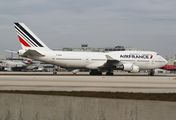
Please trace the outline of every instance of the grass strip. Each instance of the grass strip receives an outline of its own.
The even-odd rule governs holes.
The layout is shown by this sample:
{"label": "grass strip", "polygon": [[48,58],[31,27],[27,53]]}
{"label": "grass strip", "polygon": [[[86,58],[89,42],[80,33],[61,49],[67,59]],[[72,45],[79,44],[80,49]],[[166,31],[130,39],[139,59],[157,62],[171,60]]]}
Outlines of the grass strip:
{"label": "grass strip", "polygon": [[146,100],[163,101],[176,101],[176,93],[139,93],[123,92],[101,92],[85,91],[70,91],[72,92],[64,91],[36,91],[32,90],[32,91],[13,90],[0,90],[0,93],[10,93],[21,94],[25,94],[42,95],[46,95],[63,96],[67,96],[84,97],[88,97],[99,98],[103,98],[120,99],[125,99],[142,100]]}

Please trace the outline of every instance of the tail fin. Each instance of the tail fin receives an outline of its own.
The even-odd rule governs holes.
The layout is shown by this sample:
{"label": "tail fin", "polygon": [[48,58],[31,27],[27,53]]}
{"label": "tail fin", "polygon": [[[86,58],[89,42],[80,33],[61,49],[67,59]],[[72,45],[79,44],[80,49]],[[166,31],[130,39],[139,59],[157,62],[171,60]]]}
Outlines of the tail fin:
{"label": "tail fin", "polygon": [[39,50],[51,50],[35,35],[25,24],[21,23],[16,23],[15,21],[14,26],[15,27],[18,37],[23,49],[26,50],[30,49]]}

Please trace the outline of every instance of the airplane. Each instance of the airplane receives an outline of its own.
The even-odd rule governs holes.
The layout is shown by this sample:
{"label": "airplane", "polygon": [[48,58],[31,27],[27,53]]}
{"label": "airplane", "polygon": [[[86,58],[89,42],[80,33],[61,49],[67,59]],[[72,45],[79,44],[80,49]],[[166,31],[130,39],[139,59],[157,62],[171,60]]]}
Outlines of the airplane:
{"label": "airplane", "polygon": [[160,68],[161,69],[162,69],[170,71],[176,71],[176,65],[166,65]]}
{"label": "airplane", "polygon": [[1,68],[2,67],[5,69],[3,70],[12,71],[22,71],[22,69],[24,69],[28,67],[28,66],[33,64],[33,62],[29,60],[25,61],[17,60],[3,60],[1,64]]}
{"label": "airplane", "polygon": [[159,69],[161,69],[169,71],[176,71],[176,65],[174,65],[175,61],[175,56],[171,57],[171,58],[166,61],[168,61],[167,65],[164,66]]}
{"label": "airplane", "polygon": [[54,51],[47,47],[30,29],[23,23],[14,22],[14,26],[18,37],[22,47],[23,48],[18,51],[19,56],[20,56],[52,64],[57,65],[64,68],[75,69],[87,69],[91,70],[90,75],[102,75],[102,71],[107,71],[105,75],[113,75],[113,70],[121,70],[133,73],[137,73],[141,70],[150,70],[150,71],[149,75],[153,76],[154,74],[154,69],[163,67],[163,66],[167,64],[167,62],[165,59],[155,52],[147,51],[123,51],[101,52],[84,52],[62,51]]}

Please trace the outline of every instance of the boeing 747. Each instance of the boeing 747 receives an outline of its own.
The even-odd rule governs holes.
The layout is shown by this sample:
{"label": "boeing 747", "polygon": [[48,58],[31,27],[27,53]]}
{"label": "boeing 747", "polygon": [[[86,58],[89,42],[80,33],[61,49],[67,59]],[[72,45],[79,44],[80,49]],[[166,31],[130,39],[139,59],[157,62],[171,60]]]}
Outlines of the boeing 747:
{"label": "boeing 747", "polygon": [[102,52],[84,52],[62,51],[54,51],[49,48],[23,23],[19,23],[15,22],[14,25],[15,28],[20,42],[22,47],[18,52],[20,56],[40,61],[60,66],[60,67],[72,69],[89,69],[91,70],[90,75],[102,75],[102,71],[107,71],[105,75],[113,75],[113,70],[120,70],[127,71],[132,73],[136,73],[140,71],[141,70],[150,70],[150,74],[149,75],[153,76],[154,74],[154,69],[163,67],[168,63],[165,59],[155,52],[147,51],[122,51],[106,52],[108,53]]}

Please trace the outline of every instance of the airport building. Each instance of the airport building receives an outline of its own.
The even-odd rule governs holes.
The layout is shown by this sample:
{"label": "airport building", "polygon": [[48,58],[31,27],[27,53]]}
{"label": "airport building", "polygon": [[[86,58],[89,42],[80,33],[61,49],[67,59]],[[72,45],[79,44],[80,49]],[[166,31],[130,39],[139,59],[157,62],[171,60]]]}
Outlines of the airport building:
{"label": "airport building", "polygon": [[118,46],[112,47],[98,48],[94,48],[88,47],[88,44],[81,44],[81,46],[82,47],[78,48],[65,47],[61,49],[55,49],[53,50],[60,51],[77,51],[84,52],[82,51],[89,52],[102,52],[117,51],[125,51],[130,50],[128,51],[137,50],[139,49],[130,47]]}
{"label": "airport building", "polygon": [[4,59],[5,57],[5,55],[0,54],[0,59]]}

